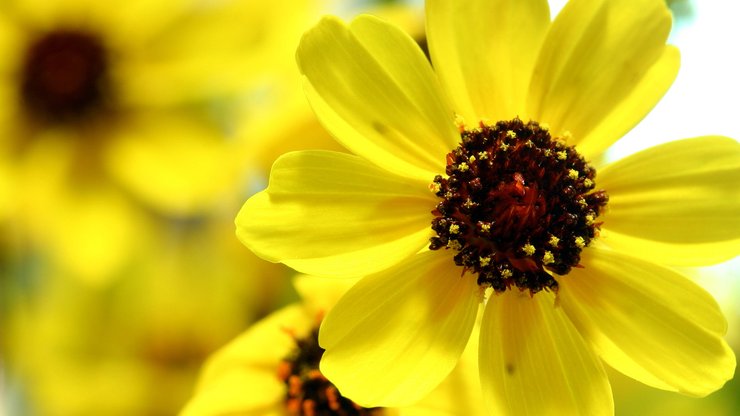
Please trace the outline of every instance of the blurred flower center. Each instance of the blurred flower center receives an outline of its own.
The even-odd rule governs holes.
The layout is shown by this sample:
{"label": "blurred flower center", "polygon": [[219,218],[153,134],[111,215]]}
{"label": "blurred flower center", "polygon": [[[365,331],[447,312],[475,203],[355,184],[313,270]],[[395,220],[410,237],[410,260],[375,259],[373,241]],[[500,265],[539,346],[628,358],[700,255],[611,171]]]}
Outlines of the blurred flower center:
{"label": "blurred flower center", "polygon": [[56,121],[79,117],[102,104],[104,93],[104,85],[108,63],[106,51],[99,39],[87,33],[70,30],[52,31],[39,38],[28,48],[23,69],[22,90],[22,97],[28,111],[35,116]]}
{"label": "blurred flower center", "polygon": [[454,262],[465,270],[477,273],[479,285],[502,292],[515,286],[535,293],[543,289],[556,290],[558,285],[551,273],[564,275],[579,263],[581,250],[595,238],[601,224],[595,220],[607,203],[608,197],[604,190],[595,190],[595,171],[572,146],[566,146],[562,138],[551,137],[548,127],[532,121],[525,124],[519,118],[491,125],[481,122],[480,127],[461,131],[461,144],[447,155],[446,176],[437,175],[430,187],[442,200],[432,212],[435,216],[431,228],[438,234],[430,239],[430,250],[443,248],[455,250]]}
{"label": "blurred flower center", "polygon": [[363,408],[340,394],[335,386],[323,376],[319,369],[319,363],[324,351],[318,344],[318,328],[315,328],[308,337],[295,340],[296,348],[291,355],[281,362],[278,372],[278,377],[287,385],[286,404],[286,409],[290,415],[313,416],[380,416],[384,413],[382,408]]}

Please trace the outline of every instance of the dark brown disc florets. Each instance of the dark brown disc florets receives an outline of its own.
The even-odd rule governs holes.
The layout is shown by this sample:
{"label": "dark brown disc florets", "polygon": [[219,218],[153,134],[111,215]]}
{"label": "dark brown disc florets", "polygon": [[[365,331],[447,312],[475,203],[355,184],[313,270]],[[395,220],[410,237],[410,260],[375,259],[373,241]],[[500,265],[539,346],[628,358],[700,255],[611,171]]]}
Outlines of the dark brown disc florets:
{"label": "dark brown disc florets", "polygon": [[466,271],[477,273],[479,285],[501,292],[513,286],[535,293],[543,289],[556,290],[558,285],[552,274],[564,275],[579,264],[581,251],[598,233],[600,224],[595,220],[608,202],[606,191],[594,189],[595,172],[572,146],[566,146],[561,140],[552,138],[547,128],[531,121],[525,124],[519,118],[490,125],[481,122],[479,128],[461,131],[461,144],[447,155],[446,178],[439,174],[432,183],[434,193],[442,199],[433,212],[432,229],[438,234],[431,238],[430,250],[444,248],[455,250],[454,262]]}
{"label": "dark brown disc florets", "polygon": [[108,61],[105,48],[97,37],[90,34],[73,30],[57,30],[45,34],[29,45],[22,70],[21,100],[33,116],[56,121],[62,121],[72,118],[78,118],[99,106],[103,103]]}
{"label": "dark brown disc florets", "polygon": [[287,388],[286,401],[286,409],[289,415],[302,416],[381,416],[383,412],[382,408],[363,408],[340,394],[337,389],[319,370],[319,363],[324,351],[318,344],[318,328],[316,328],[306,338],[296,339],[296,349],[292,354],[281,362],[278,373],[279,378],[285,383]]}

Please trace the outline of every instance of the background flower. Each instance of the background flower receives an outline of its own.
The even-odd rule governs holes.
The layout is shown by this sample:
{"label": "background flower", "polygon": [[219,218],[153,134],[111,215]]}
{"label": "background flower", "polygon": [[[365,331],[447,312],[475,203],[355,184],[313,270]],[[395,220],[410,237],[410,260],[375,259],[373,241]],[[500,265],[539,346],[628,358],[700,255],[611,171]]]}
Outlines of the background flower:
{"label": "background flower", "polygon": [[[21,0],[0,4],[0,46],[6,55],[0,66],[0,240],[0,414],[57,415],[113,414],[172,415],[189,395],[202,360],[253,321],[295,296],[287,286],[287,269],[263,263],[243,250],[233,234],[233,216],[255,177],[239,149],[244,139],[236,137],[237,115],[247,113],[253,99],[269,83],[278,83],[294,71],[294,51],[300,34],[326,4],[322,2],[182,1],[151,2],[135,1],[113,7],[93,1],[75,0],[43,1]],[[104,93],[92,108],[68,105],[46,112],[27,103],[22,88],[27,51],[50,33],[63,38],[77,32],[102,40],[108,52]],[[65,48],[56,46],[49,51],[51,56]]]}

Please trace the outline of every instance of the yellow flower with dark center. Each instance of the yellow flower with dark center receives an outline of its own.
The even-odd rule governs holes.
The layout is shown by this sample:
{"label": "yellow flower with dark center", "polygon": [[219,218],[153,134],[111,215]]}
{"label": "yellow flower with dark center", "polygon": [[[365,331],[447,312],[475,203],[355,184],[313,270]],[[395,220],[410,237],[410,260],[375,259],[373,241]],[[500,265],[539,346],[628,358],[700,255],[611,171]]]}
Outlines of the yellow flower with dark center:
{"label": "yellow flower with dark center", "polygon": [[325,350],[320,369],[345,395],[364,406],[391,406],[414,403],[450,373],[472,333],[480,301],[485,303],[480,330],[479,367],[485,402],[491,414],[613,414],[613,399],[603,363],[652,387],[703,397],[721,387],[734,373],[735,357],[725,341],[726,322],[712,296],[668,266],[703,266],[732,258],[740,252],[740,145],[731,138],[709,136],[670,142],[606,164],[603,152],[648,113],[670,86],[679,68],[678,50],[665,44],[672,20],[662,0],[572,0],[551,23],[547,2],[506,0],[455,2],[428,0],[427,33],[432,65],[409,36],[379,19],[365,16],[347,25],[329,16],[304,35],[297,54],[309,100],[320,121],[353,155],[321,151],[289,152],[274,163],[268,188],[247,201],[236,219],[238,237],[259,256],[309,274],[365,277],[344,295],[323,321],[318,341]]}
{"label": "yellow flower with dark center", "polygon": [[142,220],[150,211],[171,216],[201,215],[222,205],[225,196],[233,194],[243,181],[236,144],[225,138],[230,125],[229,115],[244,97],[270,70],[291,66],[296,39],[305,28],[309,17],[316,15],[320,2],[291,3],[291,16],[285,16],[282,4],[238,1],[206,2],[187,0],[148,1],[134,0],[114,7],[92,0],[63,0],[55,1],[13,0],[0,5],[0,46],[4,52],[0,72],[0,193],[4,201],[0,210],[0,220],[12,221],[25,243],[52,252],[53,261],[92,281],[116,269],[146,236],[148,225]]}
{"label": "yellow flower with dark center", "polygon": [[455,371],[436,389],[417,404],[404,408],[363,408],[344,396],[319,370],[319,361],[324,351],[318,344],[318,326],[322,317],[355,280],[329,280],[299,275],[295,280],[297,289],[303,298],[301,302],[289,305],[267,316],[210,357],[204,367],[194,395],[181,412],[181,416],[250,414],[295,416],[299,415],[376,416],[449,416],[463,414],[472,416],[484,414],[475,373],[474,343],[469,347]]}

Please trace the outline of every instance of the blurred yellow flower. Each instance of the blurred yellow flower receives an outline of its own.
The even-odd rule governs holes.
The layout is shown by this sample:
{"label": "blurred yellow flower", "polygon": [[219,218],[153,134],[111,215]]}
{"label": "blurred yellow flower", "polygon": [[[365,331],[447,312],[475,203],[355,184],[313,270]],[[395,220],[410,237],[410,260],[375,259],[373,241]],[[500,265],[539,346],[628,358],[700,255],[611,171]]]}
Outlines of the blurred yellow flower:
{"label": "blurred yellow flower", "polygon": [[[87,280],[97,281],[120,265],[147,240],[149,211],[176,216],[200,214],[221,206],[224,196],[242,191],[242,169],[234,143],[225,137],[235,122],[231,118],[252,87],[257,88],[270,71],[285,67],[292,61],[295,42],[309,17],[315,15],[321,2],[279,2],[168,0],[156,2],[137,0],[113,6],[93,0],[13,0],[0,4],[0,45],[5,56],[0,64],[0,194],[3,198],[0,219],[12,222],[23,243],[49,250],[55,261]],[[288,5],[292,13],[283,13]]]}
{"label": "blurred yellow flower", "polygon": [[649,386],[701,397],[721,387],[734,373],[735,357],[725,341],[726,322],[712,296],[665,265],[703,266],[736,257],[740,244],[740,146],[735,140],[714,136],[681,140],[651,148],[608,165],[602,153],[648,113],[670,86],[679,68],[678,50],[665,44],[672,20],[663,1],[612,1],[572,0],[551,23],[547,1],[472,1],[464,3],[428,0],[427,33],[434,70],[410,36],[375,17],[360,17],[348,25],[328,16],[305,35],[296,54],[313,110],[330,133],[357,156],[323,150],[287,153],[273,165],[268,188],[248,200],[237,217],[237,235],[258,256],[312,275],[364,277],[344,295],[323,321],[318,341],[325,350],[320,369],[343,393],[364,406],[400,406],[418,401],[450,373],[471,335],[480,302],[487,298],[480,331],[480,377],[486,405],[491,414],[613,414],[612,394],[602,361]]}
{"label": "blurred yellow flower", "polygon": [[125,278],[104,286],[91,286],[61,273],[45,273],[10,284],[4,283],[0,304],[3,330],[0,340],[5,392],[11,392],[15,402],[9,408],[13,414],[73,416],[88,415],[171,415],[188,399],[203,360],[241,331],[258,317],[285,303],[281,298],[288,288],[287,268],[262,261],[244,250],[225,222],[211,221],[158,233],[153,246],[160,248],[145,259],[139,258]]}
{"label": "blurred yellow flower", "polygon": [[482,415],[483,411],[475,368],[474,342],[449,378],[417,405],[405,408],[366,409],[358,406],[339,392],[321,373],[318,367],[322,351],[317,342],[318,323],[323,315],[356,280],[332,280],[303,276],[295,278],[296,287],[304,300],[278,310],[254,325],[244,333],[210,357],[203,369],[195,394],[181,412],[181,416],[218,415],[345,415],[384,415],[421,416]]}

